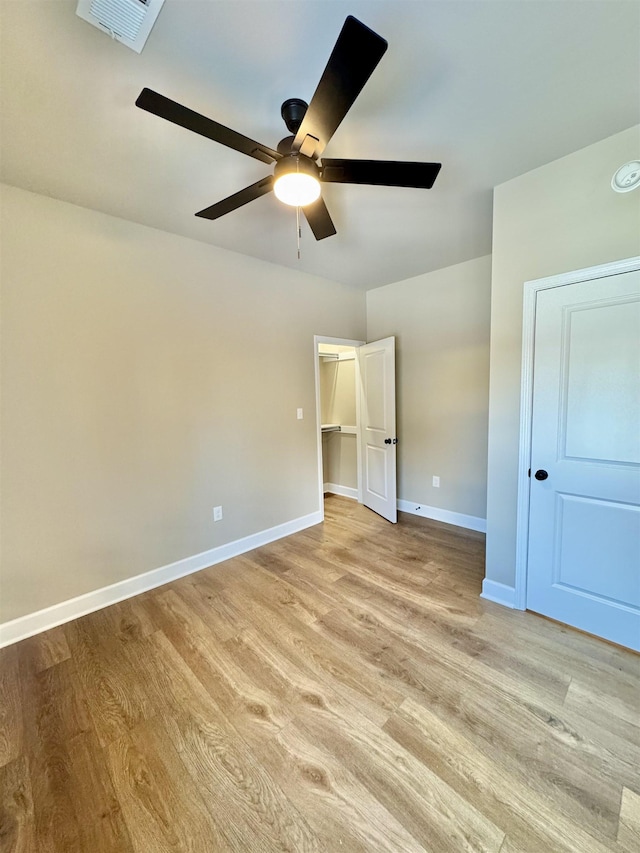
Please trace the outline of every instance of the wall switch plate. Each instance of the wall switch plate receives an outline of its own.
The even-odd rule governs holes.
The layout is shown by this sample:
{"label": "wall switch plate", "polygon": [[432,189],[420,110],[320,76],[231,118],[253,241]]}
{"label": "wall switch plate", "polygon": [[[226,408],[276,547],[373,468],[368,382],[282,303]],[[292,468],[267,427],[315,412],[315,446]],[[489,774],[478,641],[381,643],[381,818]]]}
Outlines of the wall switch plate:
{"label": "wall switch plate", "polygon": [[434,487],[440,487],[440,477],[438,476],[433,476],[432,481],[433,488]]}
{"label": "wall switch plate", "polygon": [[302,408],[298,408],[297,411],[297,419],[303,419],[303,410]]}
{"label": "wall switch plate", "polygon": [[222,506],[217,506],[213,508],[213,514],[214,522],[217,522],[222,520],[223,516]]}

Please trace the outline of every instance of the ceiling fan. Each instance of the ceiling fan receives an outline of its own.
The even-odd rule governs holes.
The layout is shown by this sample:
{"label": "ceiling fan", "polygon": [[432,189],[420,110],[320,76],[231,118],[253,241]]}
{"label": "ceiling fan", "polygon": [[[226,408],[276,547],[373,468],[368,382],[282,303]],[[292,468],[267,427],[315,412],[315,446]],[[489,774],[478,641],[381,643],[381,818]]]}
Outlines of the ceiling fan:
{"label": "ceiling fan", "polygon": [[310,104],[294,97],[282,103],[281,114],[291,135],[280,140],[276,150],[261,144],[147,88],[143,89],[136,101],[136,106],[194,132],[268,164],[275,163],[273,174],[196,213],[199,217],[214,220],[273,190],[282,202],[301,208],[316,239],[320,240],[335,234],[336,230],[320,192],[320,183],[344,183],[417,188],[431,188],[441,167],[440,163],[407,162],[345,159],[319,159],[328,143],[386,51],[388,42],[352,16],[347,16]]}

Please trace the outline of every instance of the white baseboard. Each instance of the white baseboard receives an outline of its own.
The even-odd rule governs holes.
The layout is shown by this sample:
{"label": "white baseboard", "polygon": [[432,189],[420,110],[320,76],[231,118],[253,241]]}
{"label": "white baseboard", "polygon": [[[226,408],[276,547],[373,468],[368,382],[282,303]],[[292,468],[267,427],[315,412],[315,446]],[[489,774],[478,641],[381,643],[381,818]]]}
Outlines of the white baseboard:
{"label": "white baseboard", "polygon": [[397,500],[397,506],[398,510],[461,527],[481,532],[486,532],[486,519],[446,510],[443,509],[405,500]]}
{"label": "white baseboard", "polygon": [[59,603],[0,625],[0,648],[11,644],[136,595],[229,559],[322,522],[323,516],[319,510],[288,522],[147,572]]}
{"label": "white baseboard", "polygon": [[515,588],[501,583],[490,580],[485,578],[483,581],[481,597],[485,599],[510,608],[515,609]]}
{"label": "white baseboard", "polygon": [[323,486],[324,493],[330,493],[358,500],[358,492],[357,488],[352,488],[331,483],[324,483]]}

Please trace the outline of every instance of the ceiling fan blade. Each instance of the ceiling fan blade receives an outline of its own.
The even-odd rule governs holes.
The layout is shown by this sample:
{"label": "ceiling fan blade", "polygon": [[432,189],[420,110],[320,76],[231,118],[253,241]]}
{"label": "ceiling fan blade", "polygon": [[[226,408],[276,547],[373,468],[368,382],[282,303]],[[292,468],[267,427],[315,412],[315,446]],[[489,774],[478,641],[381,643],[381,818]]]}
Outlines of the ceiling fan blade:
{"label": "ceiling fan blade", "polygon": [[135,102],[138,107],[180,126],[242,153],[269,164],[280,159],[282,155],[278,152],[228,128],[148,88],[144,88]]}
{"label": "ceiling fan blade", "polygon": [[274,181],[273,176],[268,176],[253,184],[217,203],[196,213],[196,216],[210,220],[214,220],[264,195],[272,190]]}
{"label": "ceiling fan blade", "polygon": [[322,240],[337,233],[327,208],[321,196],[316,202],[301,208],[317,241]]}
{"label": "ceiling fan blade", "polygon": [[326,67],[293,142],[292,149],[314,159],[321,155],[330,139],[351,107],[387,49],[387,42],[381,37],[352,16],[348,16],[339,35]]}
{"label": "ceiling fan blade", "polygon": [[440,163],[405,162],[389,161],[337,159],[323,159],[321,181],[326,182],[421,188],[432,188],[441,167]]}

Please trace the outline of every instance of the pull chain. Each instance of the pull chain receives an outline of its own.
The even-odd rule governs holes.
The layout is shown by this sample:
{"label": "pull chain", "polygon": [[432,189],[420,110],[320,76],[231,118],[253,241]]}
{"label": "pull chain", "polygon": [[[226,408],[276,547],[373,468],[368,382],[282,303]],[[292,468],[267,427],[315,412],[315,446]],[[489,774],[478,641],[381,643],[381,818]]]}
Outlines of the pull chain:
{"label": "pull chain", "polygon": [[[301,257],[300,246],[301,235],[300,216],[300,207],[296,205],[296,216],[297,238],[297,255],[299,261]],[[296,171],[299,175],[299,156],[296,160]]]}

